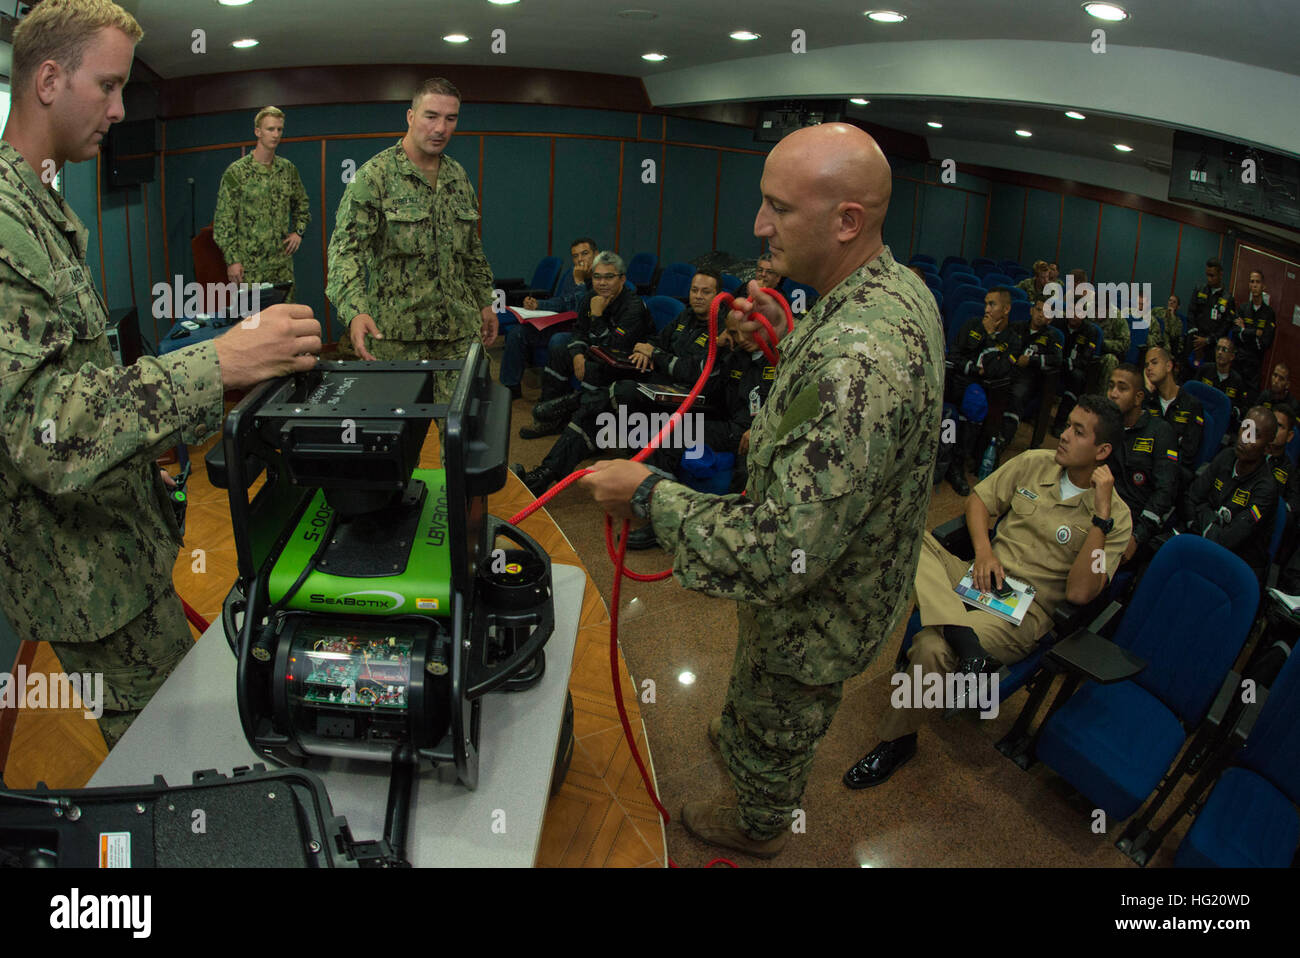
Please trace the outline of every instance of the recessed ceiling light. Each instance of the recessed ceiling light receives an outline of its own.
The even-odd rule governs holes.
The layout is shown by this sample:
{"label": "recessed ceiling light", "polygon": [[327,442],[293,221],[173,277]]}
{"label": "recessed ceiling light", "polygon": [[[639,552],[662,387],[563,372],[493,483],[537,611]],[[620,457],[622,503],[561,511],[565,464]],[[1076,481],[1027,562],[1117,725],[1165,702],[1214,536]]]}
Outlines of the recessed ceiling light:
{"label": "recessed ceiling light", "polygon": [[1128,12],[1118,5],[1101,2],[1085,2],[1082,6],[1084,11],[1095,18],[1111,22],[1123,21],[1129,18]]}
{"label": "recessed ceiling light", "polygon": [[740,41],[749,41],[759,39],[761,35],[752,31],[744,30],[738,30],[730,34],[730,38]]}
{"label": "recessed ceiling light", "polygon": [[661,53],[651,52],[642,55],[642,59],[653,62],[659,62],[667,59],[667,56]]}
{"label": "recessed ceiling light", "polygon": [[854,98],[850,98],[849,102],[856,105],[864,106],[869,104],[870,102],[867,98],[856,97]]}
{"label": "recessed ceiling light", "polygon": [[1085,115],[1077,111],[1067,111],[1064,115],[1069,118],[1076,120],[1082,120],[1086,118]]}
{"label": "recessed ceiling light", "polygon": [[443,36],[444,41],[451,43],[465,43],[469,41],[470,37],[463,34],[454,33]]}
{"label": "recessed ceiling light", "polygon": [[489,0],[489,2],[495,5],[512,5],[519,2],[519,0]]}
{"label": "recessed ceiling light", "polygon": [[905,15],[891,10],[879,10],[877,11],[866,11],[865,14],[868,18],[876,22],[885,23],[897,23],[902,22],[907,19]]}
{"label": "recessed ceiling light", "polygon": [[933,121],[928,121],[927,126],[934,129],[942,129],[943,125],[941,122]]}
{"label": "recessed ceiling light", "polygon": [[258,45],[259,41],[251,38],[245,38],[231,42],[233,47],[242,49],[246,48],[250,48]]}
{"label": "recessed ceiling light", "polygon": [[253,0],[219,0],[220,5],[231,6],[238,6],[250,3]]}
{"label": "recessed ceiling light", "polygon": [[684,671],[678,675],[679,682],[684,685],[692,685],[696,680],[695,674],[689,671]]}
{"label": "recessed ceiling light", "polygon": [[1119,143],[1112,144],[1116,150],[1122,152],[1126,153],[1133,152],[1134,148],[1128,145]]}
{"label": "recessed ceiling light", "polygon": [[1029,138],[1033,135],[1031,131],[1024,129],[1018,129],[1014,132],[1017,136]]}

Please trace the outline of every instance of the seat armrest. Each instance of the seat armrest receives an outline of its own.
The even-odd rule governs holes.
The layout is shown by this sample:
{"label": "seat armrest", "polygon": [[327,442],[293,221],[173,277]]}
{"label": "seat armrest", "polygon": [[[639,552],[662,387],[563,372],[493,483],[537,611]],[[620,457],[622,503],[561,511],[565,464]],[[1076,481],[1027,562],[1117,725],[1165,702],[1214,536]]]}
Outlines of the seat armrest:
{"label": "seat armrest", "polygon": [[1046,658],[1064,669],[1101,684],[1111,684],[1131,678],[1143,670],[1147,663],[1106,639],[1090,631],[1079,630],[1055,645],[1046,654]]}
{"label": "seat armrest", "polygon": [[964,514],[946,521],[933,530],[933,534],[943,548],[949,552],[961,558],[974,558],[974,551]]}
{"label": "seat armrest", "polygon": [[1233,700],[1241,688],[1242,678],[1236,671],[1229,670],[1206,716],[1206,721],[1212,726],[1216,727],[1221,724],[1230,707]]}

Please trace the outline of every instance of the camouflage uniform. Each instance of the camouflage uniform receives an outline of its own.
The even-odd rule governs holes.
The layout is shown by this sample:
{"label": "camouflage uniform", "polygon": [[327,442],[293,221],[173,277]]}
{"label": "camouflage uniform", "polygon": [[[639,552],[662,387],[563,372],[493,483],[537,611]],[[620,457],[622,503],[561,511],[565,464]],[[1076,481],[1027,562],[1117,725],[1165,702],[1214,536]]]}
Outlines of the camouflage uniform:
{"label": "camouflage uniform", "polygon": [[[292,256],[284,252],[284,241],[291,232],[304,236],[310,220],[308,197],[295,166],[285,158],[275,157],[270,168],[257,162],[251,152],[230,165],[222,176],[214,220],[214,239],[229,264],[241,263],[245,283],[294,283]],[[288,301],[293,302],[294,291],[291,287]]]}
{"label": "camouflage uniform", "polygon": [[1124,358],[1129,348],[1131,340],[1131,332],[1126,317],[1115,311],[1115,314],[1096,321],[1103,333],[1103,340],[1100,346],[1102,354],[1100,358],[1100,387],[1103,392],[1108,386],[1110,376]]}
{"label": "camouflage uniform", "polygon": [[822,298],[784,340],[772,390],[751,425],[748,495],[715,497],[664,479],[654,489],[650,514],[658,541],[674,553],[674,574],[685,587],[738,601],[738,642],[719,743],[738,795],[741,827],[755,838],[771,837],[788,827],[802,795],[816,747],[839,705],[843,681],[867,668],[894,629],[908,601],[929,501],[941,419],[943,336],[934,299],[920,279],[898,264],[887,247]]}
{"label": "camouflage uniform", "polygon": [[[370,315],[385,339],[371,341],[367,348],[378,359],[463,359],[481,331],[481,309],[493,305],[493,276],[476,231],[479,215],[475,194],[461,165],[446,154],[441,159],[435,185],[411,163],[400,141],[365,162],[345,190],[328,250],[328,294],[346,330],[352,319],[361,312]],[[449,373],[436,376],[434,403],[444,403],[450,398],[458,375]]]}
{"label": "camouflage uniform", "polygon": [[105,711],[99,725],[111,746],[193,643],[170,579],[181,538],[153,459],[178,441],[197,443],[222,423],[223,395],[215,344],[208,342],[125,367],[114,365],[105,334],[107,311],[86,266],[87,231],[66,201],[43,185],[36,172],[8,142],[0,142],[0,604],[20,638],[50,642],[67,672],[104,671]]}
{"label": "camouflage uniform", "polygon": [[1187,343],[1182,322],[1176,312],[1172,312],[1166,307],[1155,307],[1150,310],[1150,328],[1148,333],[1147,346],[1159,346],[1169,351],[1177,368],[1186,357]]}

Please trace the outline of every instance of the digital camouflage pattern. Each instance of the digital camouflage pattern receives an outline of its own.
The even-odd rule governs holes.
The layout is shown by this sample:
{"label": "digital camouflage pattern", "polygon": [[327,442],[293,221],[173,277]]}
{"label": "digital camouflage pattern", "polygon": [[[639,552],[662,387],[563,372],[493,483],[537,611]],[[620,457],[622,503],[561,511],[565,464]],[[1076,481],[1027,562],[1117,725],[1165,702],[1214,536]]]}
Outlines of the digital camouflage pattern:
{"label": "digital camouflage pattern", "polygon": [[386,340],[433,341],[464,339],[480,333],[483,308],[493,305],[493,277],[476,229],[479,218],[476,198],[462,165],[443,154],[435,188],[409,160],[400,142],[365,162],[345,191],[329,246],[327,294],[345,328],[358,313],[370,314]]}
{"label": "digital camouflage pattern", "polygon": [[1176,312],[1172,312],[1166,307],[1155,307],[1150,310],[1150,328],[1148,332],[1147,346],[1159,346],[1167,350],[1177,364],[1186,358],[1187,344],[1182,322]]}
{"label": "digital camouflage pattern", "polygon": [[[222,386],[215,345],[210,341],[157,358],[144,357],[128,368],[115,365],[105,335],[107,312],[86,265],[87,230],[64,200],[41,183],[38,174],[8,142],[0,142],[0,604],[20,638],[61,643],[102,641],[172,595],[171,572],[181,540],[153,460],[179,440],[195,444],[219,427],[224,414]],[[160,683],[158,663],[144,650],[116,689],[106,686],[106,700],[138,698],[137,688]]]}
{"label": "digital camouflage pattern", "polygon": [[245,283],[292,283],[294,279],[292,256],[284,252],[284,241],[291,232],[304,236],[311,218],[308,197],[296,168],[288,159],[276,156],[270,168],[256,161],[251,152],[230,165],[222,176],[214,221],[214,240],[223,253],[227,264],[241,263]]}
{"label": "digital camouflage pattern", "polygon": [[1103,390],[1109,381],[1110,374],[1115,370],[1129,349],[1131,338],[1131,332],[1127,320],[1115,310],[1111,316],[1097,319],[1097,323],[1102,332],[1100,367],[1100,383]]}
{"label": "digital camouflage pattern", "polygon": [[656,487],[650,511],[658,540],[674,554],[674,576],[687,588],[738,601],[739,635],[737,657],[723,718],[722,749],[740,800],[741,825],[755,837],[769,837],[788,825],[811,768],[814,746],[832,719],[843,681],[866,668],[895,628],[909,600],[930,498],[940,430],[944,339],[935,302],[927,287],[885,249],[820,299],[782,343],[772,390],[750,427],[748,496],[711,496],[665,480]]}

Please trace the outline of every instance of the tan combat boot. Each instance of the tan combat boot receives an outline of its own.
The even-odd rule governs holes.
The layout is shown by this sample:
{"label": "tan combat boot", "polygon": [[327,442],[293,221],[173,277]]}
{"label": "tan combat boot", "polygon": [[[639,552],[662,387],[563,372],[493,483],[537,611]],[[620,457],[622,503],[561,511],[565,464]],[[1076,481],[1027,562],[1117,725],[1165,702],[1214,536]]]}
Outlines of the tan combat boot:
{"label": "tan combat boot", "polygon": [[681,819],[683,825],[689,833],[707,843],[761,858],[773,858],[781,852],[790,836],[788,831],[784,831],[775,837],[767,840],[758,840],[751,837],[740,827],[738,809],[733,806],[725,806],[712,802],[689,802],[683,807]]}

